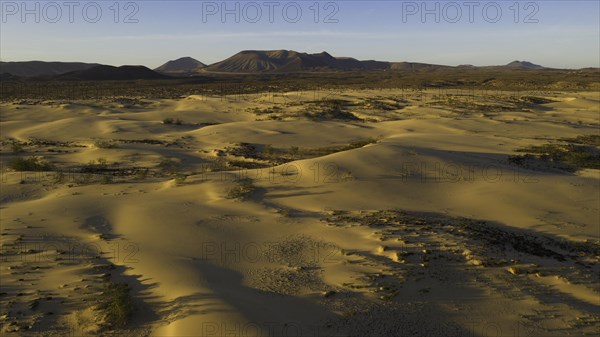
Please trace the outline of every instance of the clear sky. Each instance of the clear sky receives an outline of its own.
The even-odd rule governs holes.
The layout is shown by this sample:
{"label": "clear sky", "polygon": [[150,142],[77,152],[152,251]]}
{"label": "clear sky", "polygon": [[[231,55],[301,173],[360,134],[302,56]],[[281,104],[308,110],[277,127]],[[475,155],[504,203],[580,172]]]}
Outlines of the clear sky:
{"label": "clear sky", "polygon": [[22,61],[27,60],[95,62],[114,65],[139,64],[154,68],[167,61],[188,55],[208,64],[219,61],[241,50],[252,49],[287,49],[309,52],[326,51],[333,55],[387,61],[408,61],[455,65],[463,64],[484,65],[505,64],[514,60],[526,60],[546,66],[564,68],[600,67],[600,1],[329,1],[120,1],[63,1],[1,0],[0,58],[4,61]]}

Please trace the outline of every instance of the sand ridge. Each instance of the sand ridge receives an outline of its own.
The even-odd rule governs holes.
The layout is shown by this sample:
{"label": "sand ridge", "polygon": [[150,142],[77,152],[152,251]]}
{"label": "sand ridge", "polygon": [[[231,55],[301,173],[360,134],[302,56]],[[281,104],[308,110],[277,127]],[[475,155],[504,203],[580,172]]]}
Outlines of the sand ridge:
{"label": "sand ridge", "polygon": [[[2,103],[2,110],[1,276],[2,332],[10,335],[119,334],[146,336],[294,335],[301,336],[484,335],[497,330],[504,335],[554,336],[594,334],[599,326],[598,241],[600,172],[597,168],[568,171],[553,166],[536,169],[516,165],[508,157],[522,154],[516,149],[560,143],[562,139],[598,135],[598,94],[590,92],[550,93],[534,100],[524,92],[518,98],[507,92],[496,96],[439,95],[438,90],[418,95],[398,90],[323,91],[315,101],[315,92],[260,95],[144,100],[131,104],[114,101]],[[102,304],[118,282],[126,282],[135,312],[123,327]],[[33,158],[53,164],[47,172],[20,172],[9,168],[14,158]]]}

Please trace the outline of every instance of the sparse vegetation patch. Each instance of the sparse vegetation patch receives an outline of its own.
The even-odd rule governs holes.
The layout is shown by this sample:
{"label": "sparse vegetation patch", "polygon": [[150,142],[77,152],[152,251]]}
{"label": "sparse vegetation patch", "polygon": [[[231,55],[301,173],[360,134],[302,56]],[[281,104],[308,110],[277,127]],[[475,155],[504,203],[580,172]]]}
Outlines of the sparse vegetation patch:
{"label": "sparse vegetation patch", "polygon": [[550,170],[555,169],[570,172],[575,172],[582,169],[600,169],[600,136],[593,135],[581,136],[574,138],[568,138],[562,139],[557,143],[546,144],[539,146],[532,146],[515,150],[526,154],[523,155],[514,155],[509,157],[508,160],[512,164],[535,170]]}
{"label": "sparse vegetation patch", "polygon": [[347,109],[347,107],[353,103],[345,100],[329,99],[331,100],[323,100],[310,102],[303,111],[302,115],[314,121],[333,120],[356,121],[362,120]]}
{"label": "sparse vegetation patch", "polygon": [[53,166],[49,163],[42,160],[41,158],[32,156],[33,157],[21,158],[23,157],[15,158],[9,162],[9,168],[16,171],[51,171]]}
{"label": "sparse vegetation patch", "polygon": [[105,287],[99,299],[99,307],[105,314],[106,323],[112,328],[120,328],[125,326],[129,321],[134,309],[129,286],[125,283],[119,283],[109,282]]}
{"label": "sparse vegetation patch", "polygon": [[234,199],[245,200],[249,198],[251,194],[255,191],[256,187],[253,183],[251,179],[247,178],[239,179],[234,186],[228,190],[226,197],[228,199]]}
{"label": "sparse vegetation patch", "polygon": [[235,146],[226,148],[223,152],[228,155],[245,158],[250,159],[254,161],[230,160],[230,165],[245,168],[259,168],[282,164],[293,161],[319,157],[331,154],[363,147],[367,145],[377,143],[378,139],[370,137],[369,138],[359,139],[346,145],[330,146],[315,148],[301,148],[296,146],[292,146],[288,148],[277,148],[270,145],[243,143],[236,144]]}
{"label": "sparse vegetation patch", "polygon": [[162,123],[166,125],[182,125],[184,122],[181,120],[177,118],[178,119],[174,119],[169,117],[170,118],[167,118],[163,119]]}
{"label": "sparse vegetation patch", "polygon": [[116,142],[108,140],[96,140],[94,143],[94,144],[97,148],[106,149],[113,149],[118,148],[118,144]]}

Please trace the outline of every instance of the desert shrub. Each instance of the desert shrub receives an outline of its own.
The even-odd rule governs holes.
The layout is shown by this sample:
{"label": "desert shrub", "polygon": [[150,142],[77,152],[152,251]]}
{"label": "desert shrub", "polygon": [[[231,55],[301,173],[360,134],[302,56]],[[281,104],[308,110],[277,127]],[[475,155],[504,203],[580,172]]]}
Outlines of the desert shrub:
{"label": "desert shrub", "polygon": [[182,185],[185,181],[187,179],[187,175],[183,174],[177,174],[174,180],[176,185]]}
{"label": "desert shrub", "polygon": [[135,174],[136,178],[140,180],[144,180],[147,179],[149,171],[147,168],[139,168],[141,169],[136,169]]}
{"label": "desert shrub", "polygon": [[328,107],[321,109],[305,111],[304,116],[314,121],[333,120],[358,121],[362,120],[352,113],[344,110],[338,106],[328,106]]}
{"label": "desert shrub", "polygon": [[113,181],[113,176],[112,176],[108,174],[104,174],[103,176],[102,174],[102,181],[101,179],[102,184],[111,184]]}
{"label": "desert shrub", "polygon": [[104,171],[108,168],[108,161],[104,158],[99,158],[96,160],[91,160],[86,164],[81,167],[81,172],[84,173],[92,173]]}
{"label": "desert shrub", "polygon": [[531,96],[524,96],[520,98],[520,100],[526,103],[533,104],[545,104],[557,102],[554,100],[553,100],[541,97]]}
{"label": "desert shrub", "polygon": [[289,150],[290,155],[295,156],[297,156],[300,152],[300,150],[298,146],[291,146]]}
{"label": "desert shrub", "polygon": [[163,124],[170,125],[182,125],[184,122],[182,120],[178,119],[174,119],[169,117],[170,118],[167,118],[163,119]]}
{"label": "desert shrub", "polygon": [[11,149],[13,153],[20,153],[24,151],[23,145],[19,142],[15,140],[16,141],[13,141],[11,145]]}
{"label": "desert shrub", "polygon": [[63,172],[61,171],[54,173],[53,181],[54,183],[59,184],[63,183],[65,180],[65,176]]}
{"label": "desert shrub", "polygon": [[342,181],[352,181],[356,179],[352,173],[351,171],[346,171],[341,174],[340,179]]}
{"label": "desert shrub", "polygon": [[16,171],[49,171],[53,168],[51,164],[43,161],[38,157],[32,157],[24,158],[20,157],[14,159],[10,161],[8,167]]}
{"label": "desert shrub", "polygon": [[165,158],[161,160],[161,161],[158,165],[159,168],[164,172],[171,173],[175,172],[180,169],[181,165],[177,160],[169,158]]}
{"label": "desert shrub", "polygon": [[103,167],[101,168],[106,168],[108,164],[108,162],[105,158],[101,157],[96,160],[98,166]]}
{"label": "desert shrub", "polygon": [[588,152],[569,152],[564,155],[563,161],[569,165],[576,168],[581,168],[600,169],[600,154],[595,154]]}
{"label": "desert shrub", "polygon": [[532,146],[515,150],[526,154],[523,155],[515,155],[508,158],[509,163],[520,166],[532,169],[559,169],[564,171],[573,172],[582,169],[600,169],[600,151],[598,148],[600,141],[600,137],[592,135],[593,136],[581,136],[574,138],[569,138],[561,139],[562,143],[544,144],[540,146]]}
{"label": "desert shrub", "polygon": [[112,327],[122,327],[127,324],[133,312],[133,303],[129,293],[130,293],[130,287],[125,283],[116,283],[110,282],[105,287],[99,299],[100,304],[99,305],[100,309],[104,311],[106,315],[106,322]]}
{"label": "desert shrub", "polygon": [[138,143],[154,145],[169,145],[169,142],[161,140],[153,139],[119,139],[115,141],[117,141],[122,143],[126,143],[131,144]]}
{"label": "desert shrub", "polygon": [[370,137],[369,138],[361,139],[355,141],[350,143],[348,147],[348,149],[359,148],[363,147],[367,145],[377,143],[378,140],[376,138]]}
{"label": "desert shrub", "polygon": [[264,146],[262,152],[265,157],[270,157],[275,154],[275,149],[269,144],[268,144]]}
{"label": "desert shrub", "polygon": [[233,147],[226,148],[224,152],[231,155],[258,160],[258,162],[239,161],[237,160],[229,161],[229,166],[234,166],[251,169],[256,168],[262,168],[274,165],[277,165],[292,161],[318,157],[328,155],[334,153],[351,150],[365,146],[369,144],[377,143],[378,139],[371,138],[359,139],[346,145],[330,146],[315,148],[300,148],[297,146],[292,146],[289,148],[277,148],[266,144],[260,152],[258,149],[260,145],[256,144],[240,143]]}
{"label": "desert shrub", "polygon": [[592,145],[595,146],[600,147],[600,135],[582,135],[584,136],[579,136],[575,138],[567,138],[562,139],[560,140],[564,141],[576,144]]}
{"label": "desert shrub", "polygon": [[352,113],[346,111],[334,109],[335,110],[323,110],[314,112],[310,112],[304,115],[308,118],[314,121],[331,120],[359,121],[361,119]]}
{"label": "desert shrub", "polygon": [[245,200],[254,192],[256,188],[251,179],[247,178],[244,178],[237,181],[235,186],[229,189],[226,196],[227,199],[238,199]]}
{"label": "desert shrub", "polygon": [[94,145],[98,148],[107,149],[111,149],[118,148],[118,144],[115,142],[107,140],[96,140],[94,143]]}
{"label": "desert shrub", "polygon": [[269,167],[270,165],[266,163],[256,162],[252,161],[234,160],[230,160],[232,161],[228,161],[228,166],[246,169],[256,169]]}
{"label": "desert shrub", "polygon": [[314,121],[331,120],[338,120],[359,121],[361,119],[352,113],[346,110],[347,106],[351,105],[351,102],[337,99],[324,99],[326,100],[313,101],[307,106],[301,114],[303,116]]}
{"label": "desert shrub", "polygon": [[230,147],[226,148],[226,150],[229,154],[240,157],[252,158],[256,158],[258,153],[257,154],[257,149],[255,145],[247,143],[239,143],[234,146],[235,147]]}
{"label": "desert shrub", "polygon": [[282,108],[278,106],[274,106],[269,108],[264,108],[262,109],[257,107],[257,108],[250,109],[251,112],[255,114],[260,115],[269,114],[278,113],[282,111]]}
{"label": "desert shrub", "polygon": [[354,141],[347,145],[335,146],[319,147],[321,148],[303,149],[299,150],[298,156],[302,159],[313,157],[322,156],[344,151],[360,148],[369,144],[377,143],[377,139],[373,138],[366,138]]}
{"label": "desert shrub", "polygon": [[364,100],[363,107],[366,108],[371,109],[382,110],[386,111],[402,109],[404,106],[398,100],[394,99],[392,103],[381,101],[382,100],[368,98]]}

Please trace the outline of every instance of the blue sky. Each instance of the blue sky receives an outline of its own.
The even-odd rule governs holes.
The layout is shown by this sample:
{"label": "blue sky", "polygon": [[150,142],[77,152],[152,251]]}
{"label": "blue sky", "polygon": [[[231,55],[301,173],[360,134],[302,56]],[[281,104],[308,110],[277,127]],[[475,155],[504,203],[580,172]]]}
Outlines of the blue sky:
{"label": "blue sky", "polygon": [[[216,62],[244,49],[288,49],[310,52],[327,51],[333,55],[390,61],[409,61],[455,65],[462,64],[485,65],[505,64],[513,60],[528,60],[545,66],[571,68],[600,66],[600,1],[519,1],[471,1],[226,1],[120,1],[116,7],[114,1],[73,1],[77,5],[64,5],[69,1],[26,1],[24,9],[21,0],[12,1],[1,0],[0,58],[4,61],[30,60],[95,62],[115,65],[142,64],[153,68],[169,60],[184,56],[191,56],[205,63]],[[222,16],[229,9],[229,14]]]}

